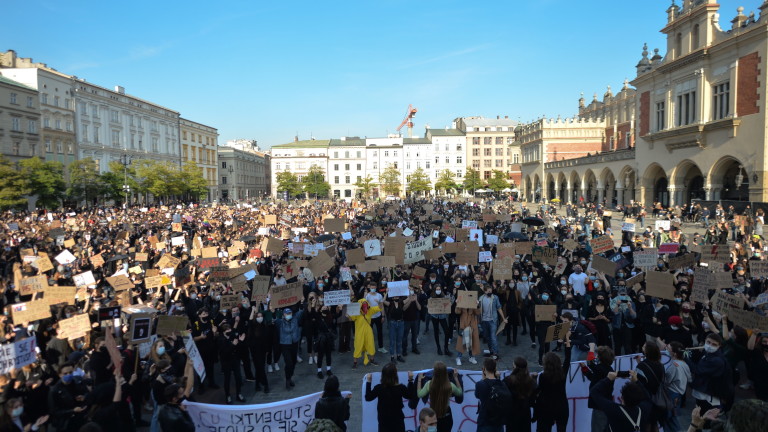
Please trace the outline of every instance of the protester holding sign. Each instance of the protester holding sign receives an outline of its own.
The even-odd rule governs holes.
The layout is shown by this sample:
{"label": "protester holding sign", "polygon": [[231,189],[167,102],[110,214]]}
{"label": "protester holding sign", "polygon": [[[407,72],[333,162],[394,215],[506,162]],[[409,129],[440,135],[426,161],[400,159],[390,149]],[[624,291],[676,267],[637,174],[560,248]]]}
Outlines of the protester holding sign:
{"label": "protester holding sign", "polygon": [[377,400],[378,428],[379,432],[406,432],[403,411],[403,399],[414,399],[416,395],[413,372],[408,372],[408,386],[399,383],[399,381],[396,363],[392,362],[385,365],[382,370],[380,383],[372,388],[372,375],[367,373],[366,377],[365,400],[370,401]]}
{"label": "protester holding sign", "polygon": [[279,342],[284,361],[284,370],[286,385],[286,389],[289,390],[296,385],[292,379],[295,370],[295,366],[298,353],[298,344],[301,337],[301,331],[300,322],[304,311],[300,310],[294,315],[292,308],[285,308],[282,312],[282,317],[274,320],[277,329]]}
{"label": "protester holding sign", "polygon": [[461,378],[456,370],[449,372],[446,366],[443,362],[439,361],[435,363],[430,381],[425,381],[425,374],[419,373],[417,380],[417,397],[422,398],[427,397],[431,408],[435,411],[437,418],[437,432],[451,432],[453,425],[453,420],[450,405],[450,400],[451,396],[458,397],[463,395],[463,389]]}

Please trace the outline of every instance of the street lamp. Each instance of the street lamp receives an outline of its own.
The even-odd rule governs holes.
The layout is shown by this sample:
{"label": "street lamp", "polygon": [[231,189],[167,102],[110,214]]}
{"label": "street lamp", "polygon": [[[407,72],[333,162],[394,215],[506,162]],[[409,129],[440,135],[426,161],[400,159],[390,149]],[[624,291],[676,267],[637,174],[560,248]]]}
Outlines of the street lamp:
{"label": "street lamp", "polygon": [[736,186],[738,195],[738,199],[741,200],[741,187],[744,179],[744,175],[742,173],[743,169],[743,165],[739,165],[739,170],[736,176],[735,177]]}
{"label": "street lamp", "polygon": [[234,179],[233,175],[234,169],[232,165],[233,164],[230,164],[228,170],[230,174],[230,179],[232,186],[232,193],[230,194],[230,198],[233,202],[234,200],[234,194],[236,190],[235,186],[234,185]]}
{"label": "street lamp", "polygon": [[125,198],[123,208],[127,208],[129,199],[130,187],[127,182],[127,168],[132,162],[132,157],[126,153],[125,153],[119,158],[119,162],[124,166],[124,182],[122,187],[124,194]]}

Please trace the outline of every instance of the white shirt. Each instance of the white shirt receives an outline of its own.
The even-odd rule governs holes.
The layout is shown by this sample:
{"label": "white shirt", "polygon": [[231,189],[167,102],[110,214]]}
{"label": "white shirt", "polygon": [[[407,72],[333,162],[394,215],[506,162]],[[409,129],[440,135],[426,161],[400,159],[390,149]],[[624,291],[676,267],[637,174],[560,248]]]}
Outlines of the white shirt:
{"label": "white shirt", "polygon": [[584,295],[586,294],[586,288],[585,284],[588,279],[588,276],[582,272],[578,274],[577,273],[573,273],[570,275],[568,280],[570,285],[572,286],[575,294]]}
{"label": "white shirt", "polygon": [[[377,292],[372,294],[369,290],[365,297],[370,307],[374,307],[378,306],[381,301],[383,300],[383,296]],[[377,312],[377,313],[371,316],[371,318],[377,318],[381,316],[381,312]]]}

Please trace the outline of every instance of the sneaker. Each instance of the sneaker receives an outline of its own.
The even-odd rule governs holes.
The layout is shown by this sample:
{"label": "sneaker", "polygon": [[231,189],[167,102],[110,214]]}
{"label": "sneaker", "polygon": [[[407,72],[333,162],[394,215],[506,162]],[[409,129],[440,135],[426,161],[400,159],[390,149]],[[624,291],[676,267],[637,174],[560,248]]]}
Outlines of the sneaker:
{"label": "sneaker", "polygon": [[355,360],[355,362],[353,362],[352,369],[357,369],[358,364]]}
{"label": "sneaker", "polygon": [[232,403],[232,398],[229,396],[227,396],[226,399],[226,404],[231,405]]}
{"label": "sneaker", "polygon": [[273,368],[271,364],[267,366],[267,372],[271,373],[273,372]]}
{"label": "sneaker", "polygon": [[415,348],[412,350],[412,354],[413,353],[417,355],[420,355],[420,350],[419,350]]}
{"label": "sneaker", "polygon": [[326,376],[329,377],[333,375],[333,374],[331,370],[327,370],[326,372]]}
{"label": "sneaker", "polygon": [[311,355],[310,357],[309,355],[308,364],[312,365],[314,363],[314,359]]}
{"label": "sneaker", "polygon": [[534,349],[538,346],[536,344],[535,342],[531,344],[531,348]]}
{"label": "sneaker", "polygon": [[379,365],[374,359],[370,359],[369,361],[369,365],[370,364],[374,366],[379,366]]}
{"label": "sneaker", "polygon": [[388,354],[388,349],[387,351],[384,347],[378,349],[378,352],[386,354],[387,352]]}
{"label": "sneaker", "polygon": [[462,366],[462,362],[460,357],[457,357],[456,360],[456,365],[458,366]]}
{"label": "sneaker", "polygon": [[296,358],[297,363],[302,363],[303,361],[302,357],[301,357],[297,355],[297,360]]}
{"label": "sneaker", "polygon": [[477,360],[473,357],[469,357],[469,362],[472,364],[477,364]]}
{"label": "sneaker", "polygon": [[445,355],[448,356],[452,356],[452,353],[447,347],[444,351]]}
{"label": "sneaker", "polygon": [[500,356],[499,358],[498,354],[495,354],[491,355],[491,358],[494,360],[499,360]]}
{"label": "sneaker", "polygon": [[280,371],[280,368],[278,364],[276,364],[278,363],[274,364],[274,370],[276,371]]}
{"label": "sneaker", "polygon": [[240,402],[245,402],[245,398],[240,394],[237,395],[237,400]]}
{"label": "sneaker", "polygon": [[248,382],[255,382],[255,378],[251,377],[252,378],[245,378],[245,381]]}

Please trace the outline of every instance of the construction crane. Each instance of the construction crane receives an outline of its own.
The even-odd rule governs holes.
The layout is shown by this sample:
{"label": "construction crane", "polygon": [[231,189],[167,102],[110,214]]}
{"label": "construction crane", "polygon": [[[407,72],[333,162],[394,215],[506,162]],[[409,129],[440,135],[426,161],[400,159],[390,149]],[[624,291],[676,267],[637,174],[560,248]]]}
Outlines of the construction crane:
{"label": "construction crane", "polygon": [[418,110],[409,104],[407,112],[403,120],[396,130],[399,134],[403,126],[407,124],[408,128],[408,137],[411,139],[413,131],[413,124],[412,120],[415,116],[417,111]]}

